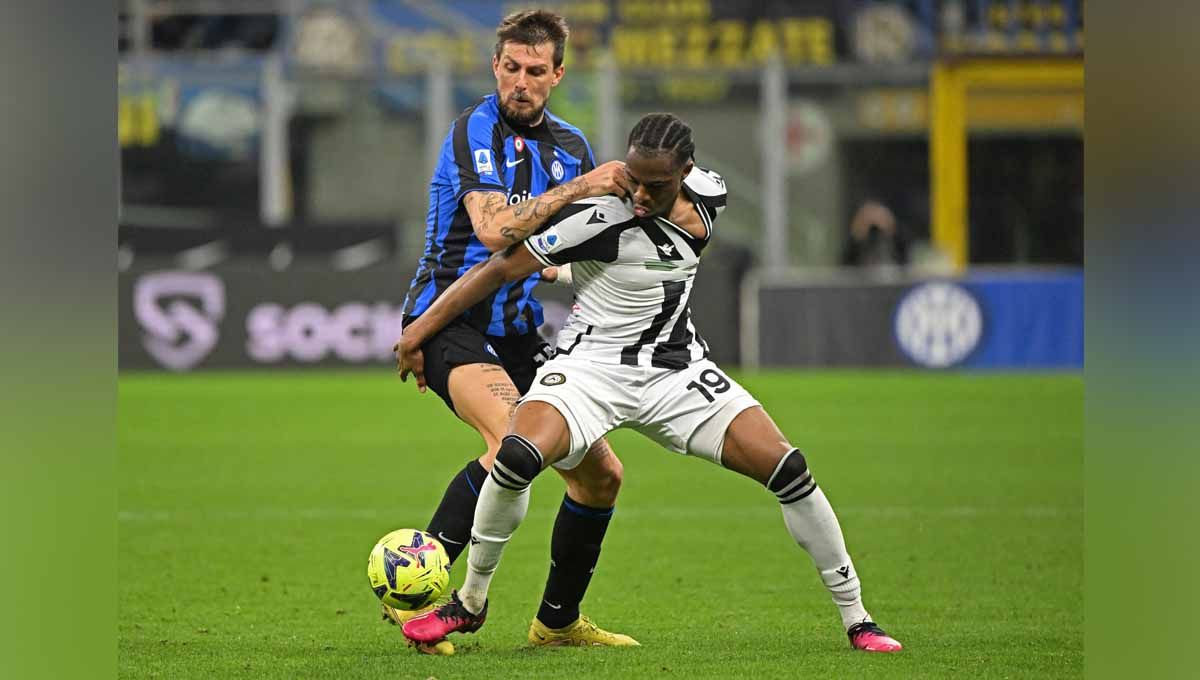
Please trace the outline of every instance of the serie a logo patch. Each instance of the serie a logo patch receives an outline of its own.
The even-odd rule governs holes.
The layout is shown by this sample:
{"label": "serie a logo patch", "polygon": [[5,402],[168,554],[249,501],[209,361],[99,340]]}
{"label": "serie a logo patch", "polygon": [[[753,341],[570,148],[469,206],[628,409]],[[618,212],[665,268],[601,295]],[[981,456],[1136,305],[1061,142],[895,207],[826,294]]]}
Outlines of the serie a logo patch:
{"label": "serie a logo patch", "polygon": [[474,153],[474,160],[477,174],[494,174],[494,167],[490,150],[486,149],[477,149]]}
{"label": "serie a logo patch", "polygon": [[540,381],[541,384],[547,386],[554,386],[563,384],[566,380],[565,374],[557,373],[549,373],[543,377]]}

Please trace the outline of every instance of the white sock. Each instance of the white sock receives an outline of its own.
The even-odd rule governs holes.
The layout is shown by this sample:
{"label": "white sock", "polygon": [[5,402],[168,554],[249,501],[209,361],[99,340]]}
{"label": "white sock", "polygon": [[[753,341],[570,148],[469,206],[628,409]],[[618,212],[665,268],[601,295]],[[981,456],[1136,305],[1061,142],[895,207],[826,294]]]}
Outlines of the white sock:
{"label": "white sock", "polygon": [[846,548],[838,520],[822,490],[814,485],[813,491],[805,497],[790,503],[781,505],[785,522],[791,534],[798,544],[808,552],[819,572],[821,578],[838,608],[844,628],[848,630],[853,625],[871,618],[862,603],[860,584],[857,573]]}
{"label": "white sock", "polygon": [[504,547],[525,516],[528,508],[530,493],[528,484],[519,490],[513,490],[498,484],[490,474],[482,485],[476,507],[468,560],[468,571],[463,585],[459,591],[459,596],[465,607],[473,613],[479,613],[485,605],[490,582],[499,564]]}

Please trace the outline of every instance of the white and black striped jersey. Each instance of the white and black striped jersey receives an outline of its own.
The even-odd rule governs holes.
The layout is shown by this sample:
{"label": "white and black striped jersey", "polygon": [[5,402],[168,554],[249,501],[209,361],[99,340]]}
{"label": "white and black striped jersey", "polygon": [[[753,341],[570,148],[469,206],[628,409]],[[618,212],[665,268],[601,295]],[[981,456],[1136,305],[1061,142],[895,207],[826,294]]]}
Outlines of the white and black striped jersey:
{"label": "white and black striped jersey", "polygon": [[715,173],[696,166],[684,179],[682,191],[694,204],[707,233],[700,239],[664,218],[637,218],[630,203],[614,196],[584,199],[568,206],[554,216],[543,230],[524,242],[536,259],[548,266],[571,263],[576,305],[558,336],[558,353],[606,363],[680,369],[707,356],[709,350],[691,322],[688,304],[702,250],[710,239],[714,222],[726,204],[725,182]]}

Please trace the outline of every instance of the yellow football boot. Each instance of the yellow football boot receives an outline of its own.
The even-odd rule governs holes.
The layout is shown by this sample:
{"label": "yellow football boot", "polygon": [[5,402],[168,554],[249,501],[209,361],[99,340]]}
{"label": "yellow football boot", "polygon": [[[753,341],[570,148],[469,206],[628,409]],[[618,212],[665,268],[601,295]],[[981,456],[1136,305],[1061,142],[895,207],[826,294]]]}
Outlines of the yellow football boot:
{"label": "yellow football boot", "polygon": [[627,635],[606,631],[600,628],[586,616],[581,616],[575,622],[563,628],[555,629],[549,628],[536,618],[532,622],[528,635],[528,642],[534,646],[609,646],[620,647],[641,645],[635,640]]}
{"label": "yellow football boot", "polygon": [[[422,609],[409,611],[397,609],[381,603],[383,620],[393,625],[402,626],[407,621],[417,616],[435,609],[439,603],[432,604]],[[416,643],[405,638],[409,646],[416,648],[419,653],[434,655],[450,656],[455,654],[455,649],[453,643],[445,639],[432,644]]]}

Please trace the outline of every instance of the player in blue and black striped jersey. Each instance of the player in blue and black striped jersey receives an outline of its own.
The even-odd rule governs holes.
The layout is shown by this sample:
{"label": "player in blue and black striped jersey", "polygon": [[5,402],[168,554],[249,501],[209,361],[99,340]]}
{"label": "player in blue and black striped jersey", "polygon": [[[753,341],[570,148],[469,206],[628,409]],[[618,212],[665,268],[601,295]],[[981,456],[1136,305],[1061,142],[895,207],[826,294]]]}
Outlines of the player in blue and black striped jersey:
{"label": "player in blue and black striped jersey", "polygon": [[[416,318],[461,274],[496,250],[511,244],[507,236],[492,234],[490,228],[497,218],[473,220],[467,205],[481,202],[494,209],[511,205],[513,214],[520,203],[545,194],[547,190],[565,184],[594,169],[594,155],[581,131],[546,111],[539,125],[520,124],[503,115],[497,93],[492,93],[464,111],[454,123],[444,143],[431,184],[425,247],[405,304],[405,314]],[[541,275],[535,274],[524,281],[512,283],[469,312],[465,321],[488,336],[528,335],[542,323],[542,307],[531,294]]]}
{"label": "player in blue and black striped jersey", "polygon": [[[521,242],[563,207],[578,199],[612,194],[626,196],[628,184],[622,161],[596,166],[594,155],[582,131],[546,110],[547,98],[564,75],[563,56],[568,30],[563,18],[550,12],[533,10],[510,14],[499,24],[493,64],[497,90],[463,112],[450,128],[431,182],[425,246],[405,301],[405,325],[422,315],[454,281],[493,252]],[[485,454],[472,461],[451,481],[427,530],[441,541],[453,561],[468,544],[478,493],[493,464],[518,396],[526,391],[550,350],[536,332],[543,320],[541,306],[531,293],[543,274],[550,280],[560,275],[554,267],[505,286],[454,321],[423,345],[428,384],[458,416],[481,434],[487,447]],[[596,562],[621,481],[622,467],[603,439],[596,444],[591,468],[563,473],[568,488],[555,524],[551,545],[551,567],[537,621],[556,632],[557,644],[608,645],[633,643],[631,638],[602,631],[579,613],[579,605]],[[385,619],[401,624],[410,614],[384,606]],[[452,645],[444,641],[420,651],[452,654]]]}

